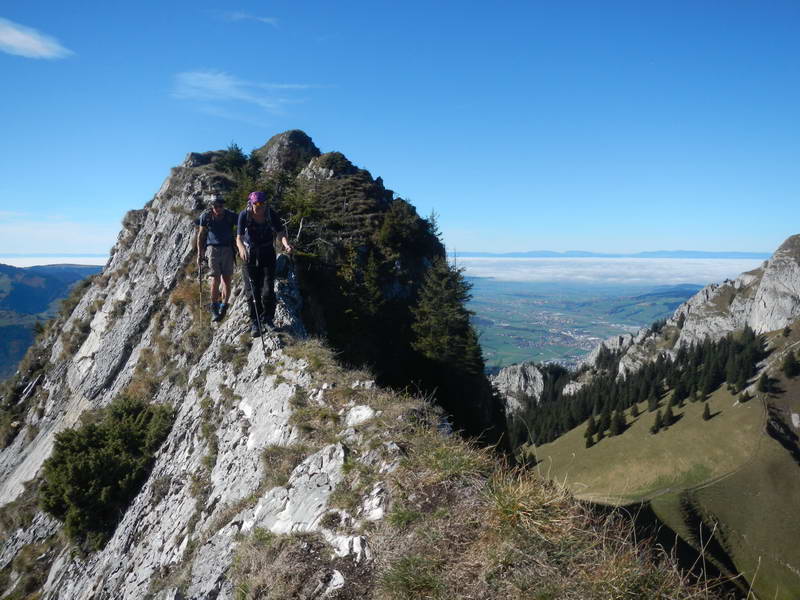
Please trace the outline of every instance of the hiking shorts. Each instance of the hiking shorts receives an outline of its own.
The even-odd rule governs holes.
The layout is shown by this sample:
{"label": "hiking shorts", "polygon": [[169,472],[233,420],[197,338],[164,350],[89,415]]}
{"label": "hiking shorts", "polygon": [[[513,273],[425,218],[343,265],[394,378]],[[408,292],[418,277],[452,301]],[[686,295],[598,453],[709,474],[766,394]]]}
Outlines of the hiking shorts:
{"label": "hiking shorts", "polygon": [[233,248],[230,246],[208,246],[206,252],[207,261],[210,269],[210,276],[216,278],[221,276],[230,277],[233,272],[234,265]]}

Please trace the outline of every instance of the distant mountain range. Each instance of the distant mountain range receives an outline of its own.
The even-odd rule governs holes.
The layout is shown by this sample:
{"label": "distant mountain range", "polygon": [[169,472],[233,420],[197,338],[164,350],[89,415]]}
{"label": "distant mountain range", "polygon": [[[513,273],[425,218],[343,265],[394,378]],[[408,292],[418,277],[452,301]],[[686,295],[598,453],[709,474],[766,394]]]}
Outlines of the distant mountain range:
{"label": "distant mountain range", "polygon": [[60,300],[65,297],[76,282],[100,271],[102,267],[70,264],[49,265],[20,268],[0,263],[0,379],[11,374],[33,340],[33,327],[36,322],[47,320],[56,314]]}
{"label": "distant mountain range", "polygon": [[501,253],[475,252],[456,252],[457,256],[465,258],[475,257],[502,258],[646,258],[661,258],[694,259],[710,258],[719,259],[769,259],[770,253],[763,252],[718,252],[683,250],[652,251],[626,254],[622,253],[600,253],[585,251],[572,251],[560,252],[540,250],[536,251]]}

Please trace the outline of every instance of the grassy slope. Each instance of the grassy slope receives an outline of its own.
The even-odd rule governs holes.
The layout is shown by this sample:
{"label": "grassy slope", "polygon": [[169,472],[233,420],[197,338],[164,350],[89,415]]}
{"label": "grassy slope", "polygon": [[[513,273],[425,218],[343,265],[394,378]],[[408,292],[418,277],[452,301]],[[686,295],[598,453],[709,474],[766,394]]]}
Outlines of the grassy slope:
{"label": "grassy slope", "polygon": [[690,528],[680,502],[681,491],[688,490],[693,505],[707,520],[720,522],[722,544],[759,598],[788,600],[800,597],[800,553],[798,549],[797,500],[800,496],[800,466],[780,444],[764,432],[765,402],[787,414],[800,412],[800,378],[788,381],[778,372],[784,347],[800,348],[800,327],[787,339],[775,331],[767,337],[775,349],[768,373],[779,380],[780,393],[738,405],[724,387],[716,391],[708,401],[715,416],[708,422],[701,421],[702,403],[688,404],[676,413],[684,417],[668,430],[655,435],[648,433],[654,418],[652,412],[641,415],[622,436],[606,439],[588,450],[584,444],[585,423],[553,442],[537,449],[541,471],[563,482],[581,498],[609,504],[623,504],[650,500],[653,510],[665,523],[685,540],[696,543],[697,533]]}
{"label": "grassy slope", "polygon": [[[681,419],[667,430],[653,436],[649,431],[656,414],[645,412],[633,421],[628,413],[629,427],[623,435],[605,439],[591,448],[585,449],[585,423],[551,443],[539,447],[536,453],[540,463],[539,468],[554,478],[565,482],[580,498],[614,504],[626,504],[632,501],[646,500],[671,488],[687,488],[726,474],[744,465],[757,447],[764,416],[763,408],[757,400],[741,405],[722,387],[708,399],[713,418],[707,422],[702,420],[703,402],[689,403],[673,412]],[[640,403],[639,410],[646,411],[646,403]]]}

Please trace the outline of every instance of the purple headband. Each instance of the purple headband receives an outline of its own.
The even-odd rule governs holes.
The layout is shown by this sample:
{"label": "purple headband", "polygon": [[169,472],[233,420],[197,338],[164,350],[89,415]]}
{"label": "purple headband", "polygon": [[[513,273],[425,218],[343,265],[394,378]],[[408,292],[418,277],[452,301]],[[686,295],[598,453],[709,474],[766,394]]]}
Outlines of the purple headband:
{"label": "purple headband", "polygon": [[249,199],[249,204],[252,205],[258,202],[266,202],[266,195],[262,192],[257,191],[255,192],[251,192],[248,197]]}

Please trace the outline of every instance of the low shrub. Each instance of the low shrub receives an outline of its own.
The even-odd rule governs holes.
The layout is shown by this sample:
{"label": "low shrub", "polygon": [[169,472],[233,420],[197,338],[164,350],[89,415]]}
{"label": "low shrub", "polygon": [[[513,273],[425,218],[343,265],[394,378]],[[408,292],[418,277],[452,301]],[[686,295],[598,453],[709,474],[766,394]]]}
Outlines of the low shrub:
{"label": "low shrub", "polygon": [[112,534],[125,509],[144,483],[154,460],[155,452],[166,437],[172,425],[174,416],[171,408],[149,404],[123,396],[101,411],[96,422],[87,423],[78,428],[57,433],[52,455],[45,462],[43,468],[43,481],[39,494],[39,503],[42,509],[63,522],[66,535],[73,541],[90,550],[100,549]]}
{"label": "low shrub", "polygon": [[69,316],[80,301],[85,293],[97,276],[98,275],[93,275],[82,280],[74,284],[68,296],[61,301],[60,311],[60,316],[65,317]]}

